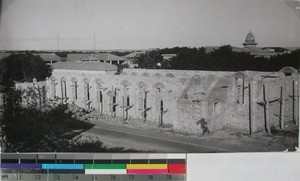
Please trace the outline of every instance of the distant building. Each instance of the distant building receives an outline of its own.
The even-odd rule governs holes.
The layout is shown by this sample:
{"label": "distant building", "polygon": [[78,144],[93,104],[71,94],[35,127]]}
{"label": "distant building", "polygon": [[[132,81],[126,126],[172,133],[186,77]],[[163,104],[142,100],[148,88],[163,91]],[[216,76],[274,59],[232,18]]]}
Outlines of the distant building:
{"label": "distant building", "polygon": [[[255,40],[255,38],[251,31],[246,35],[245,42],[241,44],[245,47],[232,47],[232,51],[235,52],[245,52],[256,57],[260,57],[271,58],[269,57],[287,53],[291,53],[291,50],[287,49],[288,48],[276,47],[257,47],[258,43]],[[206,53],[209,53],[221,47],[219,46],[208,46],[203,48],[207,49],[206,50]]]}
{"label": "distant building", "polygon": [[135,62],[137,59],[141,54],[145,54],[145,51],[137,51],[133,52],[124,56],[123,57],[132,61]]}
{"label": "distant building", "polygon": [[258,43],[255,42],[255,38],[253,34],[252,35],[251,30],[247,35],[245,39],[245,41],[242,45],[246,46],[244,47],[248,47],[251,46],[249,47],[256,46],[257,46]]}
{"label": "distant building", "polygon": [[131,63],[130,60],[127,59],[123,57],[118,56],[108,53],[87,53],[82,53],[80,54],[68,54],[67,57],[67,62],[84,62],[88,61],[99,62],[103,62],[111,64],[129,64]]}
{"label": "distant building", "polygon": [[265,50],[262,48],[256,47],[258,43],[255,42],[255,38],[251,31],[246,35],[245,42],[241,45],[244,45],[243,49],[250,53],[250,54],[255,56],[256,57],[262,57],[271,58],[269,57],[274,56],[278,54],[276,53],[271,51]]}
{"label": "distant building", "polygon": [[57,62],[61,62],[61,58],[54,53],[39,53],[37,54],[33,54],[39,56],[44,60],[42,61],[45,61],[48,65],[52,65],[52,64]]}
{"label": "distant building", "polygon": [[172,59],[173,57],[177,57],[177,55],[175,54],[164,54],[160,55],[162,56],[164,61]]}
{"label": "distant building", "polygon": [[97,71],[99,75],[100,74],[109,74],[109,75],[113,74],[117,72],[117,66],[102,62],[58,62],[54,64],[53,65],[53,69],[57,70],[61,70],[78,71],[76,70],[85,71]]}
{"label": "distant building", "polygon": [[262,48],[263,50],[279,54],[287,54],[291,53],[291,50],[287,49],[288,48],[276,47],[266,47]]}

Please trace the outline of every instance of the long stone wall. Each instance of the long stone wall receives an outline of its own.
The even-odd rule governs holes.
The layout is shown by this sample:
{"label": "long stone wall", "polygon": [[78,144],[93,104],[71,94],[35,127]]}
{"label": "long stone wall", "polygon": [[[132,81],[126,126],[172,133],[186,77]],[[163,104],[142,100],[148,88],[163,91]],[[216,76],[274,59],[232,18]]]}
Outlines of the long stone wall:
{"label": "long stone wall", "polygon": [[[54,97],[54,84],[55,86],[55,95],[59,97],[63,97],[62,94],[62,80],[65,80],[66,84],[67,100],[68,103],[74,103],[85,108],[94,108],[107,114],[112,114],[112,100],[115,94],[115,116],[123,117],[123,114],[127,114],[127,113],[122,110],[129,108],[123,108],[127,102],[126,97],[129,97],[129,106],[133,106],[128,110],[128,118],[133,118],[144,119],[144,110],[145,106],[144,102],[145,98],[145,91],[147,92],[146,103],[146,107],[148,109],[146,119],[158,123],[160,118],[161,111],[165,112],[163,115],[163,122],[166,124],[173,124],[176,117],[176,103],[187,81],[172,77],[163,78],[159,76],[142,76],[120,75],[110,75],[98,74],[97,72],[67,71],[58,71],[54,70],[51,78],[47,82],[47,86],[50,91],[48,91],[48,97]],[[89,93],[90,99],[87,101],[85,90],[85,81],[89,82]],[[74,96],[74,87],[73,80],[77,80],[77,100]],[[102,105],[99,99],[100,91],[102,95]]]}
{"label": "long stone wall", "polygon": [[252,71],[234,72],[192,71],[168,70],[126,69],[119,75],[107,74],[103,72],[93,71],[67,70],[58,70],[54,69],[52,76],[46,81],[47,97],[50,98],[56,97],[60,98],[62,102],[73,103],[81,107],[88,109],[95,109],[105,114],[115,117],[120,117],[125,120],[130,119],[136,119],[136,121],[150,121],[160,125],[168,125],[177,130],[189,132],[203,133],[206,129],[212,131],[218,130],[225,127],[237,129],[243,132],[253,132],[264,130],[274,126],[280,126],[288,121],[298,120],[299,116],[297,104],[299,101],[299,76],[297,72],[290,76],[286,76],[283,72],[256,72]]}

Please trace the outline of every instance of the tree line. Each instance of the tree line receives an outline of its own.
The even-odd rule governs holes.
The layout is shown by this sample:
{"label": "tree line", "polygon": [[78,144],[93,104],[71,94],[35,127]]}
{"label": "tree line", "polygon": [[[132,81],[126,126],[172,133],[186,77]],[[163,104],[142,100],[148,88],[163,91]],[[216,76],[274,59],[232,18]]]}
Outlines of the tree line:
{"label": "tree line", "polygon": [[[242,71],[246,70],[261,71],[278,71],[282,68],[286,66],[291,66],[299,70],[300,54],[300,50],[293,51],[289,54],[285,54],[281,55],[273,56],[269,58],[261,57],[256,57],[246,52],[235,52],[230,45],[226,45],[218,48],[212,51],[207,53],[205,47],[197,48],[181,47],[167,48],[156,50],[148,51],[138,57],[136,62],[140,68],[156,69],[157,68],[166,69],[189,70],[199,70],[222,71]],[[176,54],[177,56],[169,60],[163,60],[161,54]]]}

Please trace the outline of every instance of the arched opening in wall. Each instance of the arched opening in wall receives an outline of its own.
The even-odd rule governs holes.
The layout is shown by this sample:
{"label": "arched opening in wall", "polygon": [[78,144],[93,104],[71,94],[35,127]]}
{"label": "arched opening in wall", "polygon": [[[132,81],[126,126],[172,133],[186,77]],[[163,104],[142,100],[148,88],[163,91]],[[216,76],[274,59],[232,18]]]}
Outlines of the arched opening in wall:
{"label": "arched opening in wall", "polygon": [[168,73],[164,76],[170,78],[174,78],[175,76],[175,75],[171,73]]}
{"label": "arched opening in wall", "polygon": [[238,104],[244,104],[245,100],[245,80],[248,76],[245,74],[241,72],[238,72],[234,75],[235,79],[235,86],[236,102]]}
{"label": "arched opening in wall", "polygon": [[92,102],[90,98],[90,90],[91,88],[90,83],[88,79],[84,79],[83,81],[84,85],[84,95],[85,107],[89,109],[91,108],[91,102]]}
{"label": "arched opening in wall", "polygon": [[215,103],[214,101],[213,108],[213,115],[216,116],[220,116],[221,114],[222,107],[221,102],[217,101]]}
{"label": "arched opening in wall", "polygon": [[145,73],[142,74],[142,76],[147,77],[151,76],[150,75],[150,74],[145,72]]}
{"label": "arched opening in wall", "polygon": [[111,116],[114,117],[116,116],[116,113],[118,104],[116,103],[117,97],[117,88],[113,88],[112,90],[107,91],[107,94],[110,98],[109,104]]}
{"label": "arched opening in wall", "polygon": [[78,98],[78,80],[76,78],[72,78],[71,83],[72,81],[72,86],[71,84],[72,90],[72,95],[73,101],[77,100]]}
{"label": "arched opening in wall", "polygon": [[130,104],[130,100],[129,89],[130,84],[127,80],[123,80],[121,83],[122,88],[123,90],[122,89],[123,94],[122,99],[123,117],[124,122],[125,121],[129,119],[128,118],[129,112],[128,111],[134,106]]}
{"label": "arched opening in wall", "polygon": [[278,72],[280,72],[284,73],[285,76],[292,76],[294,74],[298,74],[298,71],[293,67],[288,66],[283,68]]}
{"label": "arched opening in wall", "polygon": [[102,86],[104,83],[101,79],[97,79],[95,80],[96,86],[96,91],[97,99],[98,107],[98,111],[101,113],[103,113],[104,106],[103,101],[104,100],[103,97],[104,94],[102,93],[107,89]]}
{"label": "arched opening in wall", "polygon": [[296,74],[297,78],[296,79],[292,77],[290,78],[288,78],[292,80],[292,85],[288,85],[291,87],[291,95],[288,96],[292,99],[292,119],[294,123],[298,124],[299,122],[299,84],[299,73],[294,67],[288,66],[283,68],[279,71],[285,74],[285,76],[295,76]]}
{"label": "arched opening in wall", "polygon": [[156,110],[158,111],[159,117],[159,126],[164,126],[164,115],[167,111],[167,109],[165,109],[164,105],[163,92],[165,88],[164,83],[163,85],[160,81],[159,83],[154,84],[155,91],[156,93],[155,98]]}
{"label": "arched opening in wall", "polygon": [[142,119],[144,119],[144,123],[147,119],[147,111],[148,111],[152,108],[147,108],[147,95],[149,91],[147,89],[148,87],[146,83],[142,82],[140,82],[138,86],[139,87],[138,100],[138,107],[140,112],[141,110],[141,114],[140,114]]}
{"label": "arched opening in wall", "polygon": [[60,84],[61,82],[61,101],[62,103],[66,101],[67,101],[68,97],[67,99],[67,93],[66,78],[64,77],[62,77],[61,80]]}
{"label": "arched opening in wall", "polygon": [[154,77],[159,78],[163,76],[159,73],[155,73],[152,77]]}
{"label": "arched opening in wall", "polygon": [[129,75],[133,76],[137,76],[138,74],[135,72],[133,72]]}
{"label": "arched opening in wall", "polygon": [[52,97],[56,97],[57,96],[56,89],[57,81],[56,83],[56,79],[53,75],[50,80],[51,80],[51,86],[50,84],[51,88],[51,91]]}

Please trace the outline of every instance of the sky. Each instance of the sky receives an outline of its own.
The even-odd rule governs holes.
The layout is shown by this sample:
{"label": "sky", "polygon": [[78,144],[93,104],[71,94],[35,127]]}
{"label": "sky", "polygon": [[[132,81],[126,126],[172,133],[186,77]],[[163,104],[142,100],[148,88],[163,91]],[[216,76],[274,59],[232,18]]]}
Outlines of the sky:
{"label": "sky", "polygon": [[260,47],[272,46],[291,47],[300,47],[300,17],[282,0],[87,0],[2,0],[0,23],[0,50],[79,50],[134,49],[162,48],[180,46],[195,47],[229,45],[240,47],[250,29]]}

